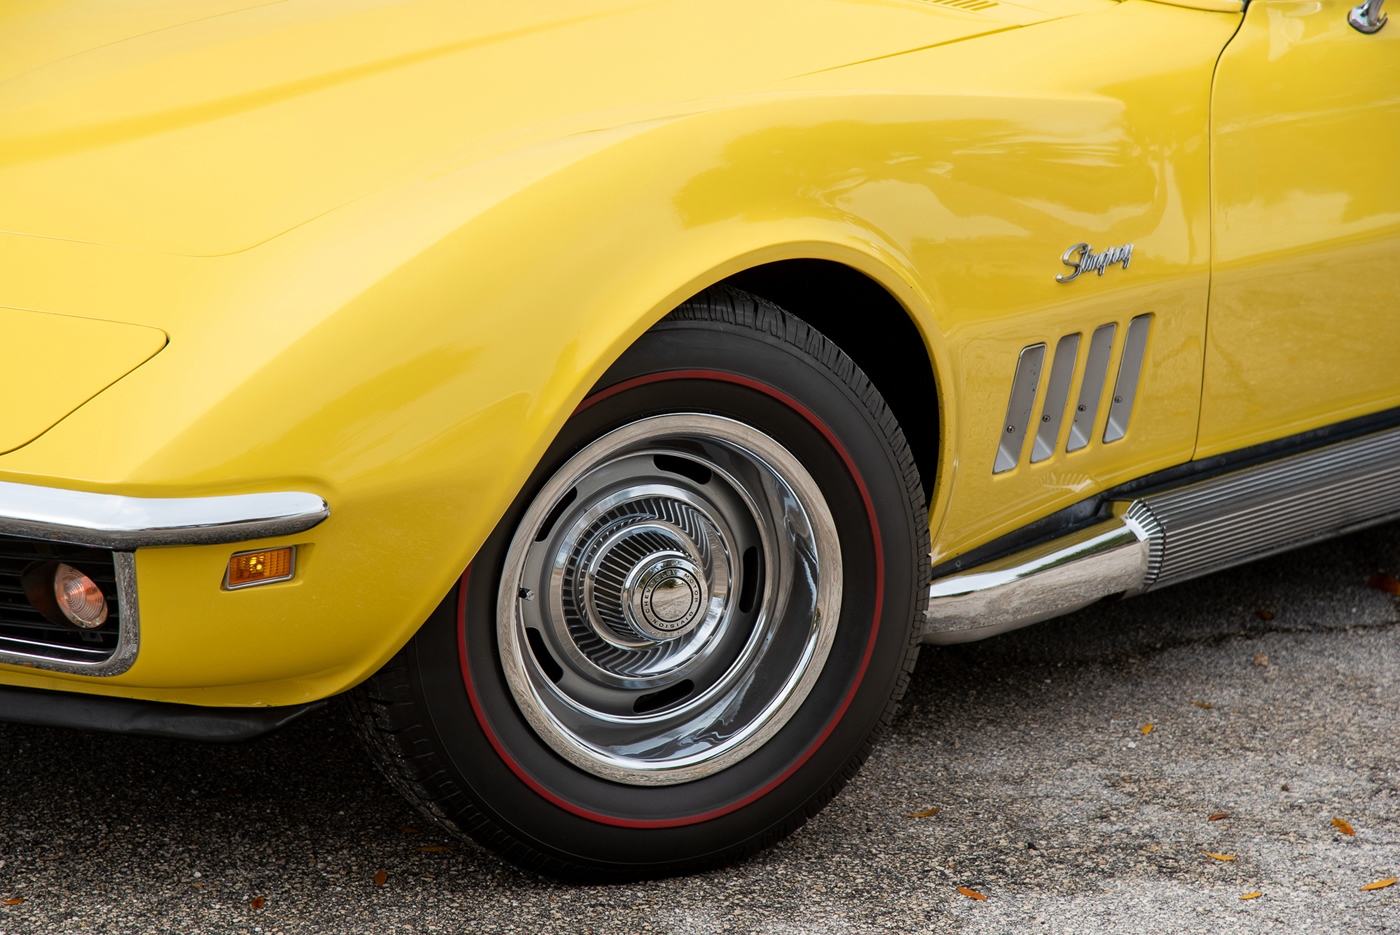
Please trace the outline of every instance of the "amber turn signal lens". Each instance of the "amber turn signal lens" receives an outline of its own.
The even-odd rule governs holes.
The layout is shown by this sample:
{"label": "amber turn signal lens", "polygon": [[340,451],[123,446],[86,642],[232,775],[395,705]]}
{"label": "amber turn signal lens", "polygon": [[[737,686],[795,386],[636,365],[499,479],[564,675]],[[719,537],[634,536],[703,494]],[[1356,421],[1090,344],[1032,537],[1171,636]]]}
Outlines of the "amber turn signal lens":
{"label": "amber turn signal lens", "polygon": [[291,578],[294,570],[293,561],[294,547],[288,547],[234,554],[230,559],[226,576],[225,586],[231,589],[283,580]]}

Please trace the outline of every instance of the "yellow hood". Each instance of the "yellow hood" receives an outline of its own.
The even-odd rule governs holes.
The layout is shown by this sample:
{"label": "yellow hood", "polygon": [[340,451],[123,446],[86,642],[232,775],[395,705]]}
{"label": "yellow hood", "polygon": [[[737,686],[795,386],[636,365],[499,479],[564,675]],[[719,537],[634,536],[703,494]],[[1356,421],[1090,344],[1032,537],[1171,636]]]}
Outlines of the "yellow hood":
{"label": "yellow hood", "polygon": [[101,0],[23,0],[0,7],[0,230],[206,257],[245,250],[376,189],[428,175],[509,149],[524,139],[594,130],[656,115],[704,108],[733,95],[781,91],[784,79],[1107,5],[1101,0],[785,0],[221,0],[152,0],[114,4]]}
{"label": "yellow hood", "polygon": [[[0,408],[0,453],[18,448],[37,437],[102,390],[150,358],[166,345],[166,336],[161,330],[137,325],[0,307],[0,330],[7,359],[0,371],[0,398],[6,401]],[[94,454],[99,451],[103,440],[92,439]]]}

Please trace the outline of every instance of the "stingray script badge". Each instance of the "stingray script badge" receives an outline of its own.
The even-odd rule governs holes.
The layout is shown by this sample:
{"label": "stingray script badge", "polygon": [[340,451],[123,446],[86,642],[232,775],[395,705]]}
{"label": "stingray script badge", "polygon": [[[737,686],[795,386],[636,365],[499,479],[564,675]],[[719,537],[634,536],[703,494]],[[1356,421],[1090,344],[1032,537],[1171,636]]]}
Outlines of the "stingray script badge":
{"label": "stingray script badge", "polygon": [[1072,267],[1074,271],[1068,275],[1059,274],[1055,277],[1058,282],[1067,283],[1087,272],[1096,272],[1102,276],[1106,267],[1121,263],[1122,269],[1127,269],[1132,256],[1133,244],[1107,248],[1100,252],[1094,252],[1088,243],[1078,243],[1066,250],[1062,257],[1062,262],[1067,266]]}

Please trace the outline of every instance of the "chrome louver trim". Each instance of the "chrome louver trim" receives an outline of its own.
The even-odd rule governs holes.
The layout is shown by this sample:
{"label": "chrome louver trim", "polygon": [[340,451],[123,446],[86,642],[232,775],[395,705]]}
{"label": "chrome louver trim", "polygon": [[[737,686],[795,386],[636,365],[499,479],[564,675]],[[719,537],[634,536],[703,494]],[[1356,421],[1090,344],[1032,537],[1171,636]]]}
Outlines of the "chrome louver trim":
{"label": "chrome louver trim", "polygon": [[933,581],[924,633],[925,643],[958,643],[990,636],[1069,612],[1109,595],[1142,593],[1400,517],[1400,427],[1320,448],[1114,505],[1114,518],[962,573]]}
{"label": "chrome louver trim", "polygon": [[221,544],[293,534],[310,529],[329,517],[329,507],[320,496],[302,492],[278,492],[192,498],[138,498],[0,481],[0,533],[126,551],[142,547],[168,545]]}

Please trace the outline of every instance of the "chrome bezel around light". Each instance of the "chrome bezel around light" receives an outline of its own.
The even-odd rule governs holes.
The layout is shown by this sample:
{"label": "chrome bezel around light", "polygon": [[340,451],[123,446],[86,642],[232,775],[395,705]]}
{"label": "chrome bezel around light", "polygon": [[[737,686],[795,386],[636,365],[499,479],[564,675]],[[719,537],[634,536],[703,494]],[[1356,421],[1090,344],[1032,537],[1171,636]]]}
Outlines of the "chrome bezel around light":
{"label": "chrome bezel around light", "polygon": [[[288,581],[295,577],[298,551],[297,546],[275,546],[275,547],[242,551],[232,553],[226,565],[222,582],[222,588],[229,591]],[[229,580],[229,572],[233,559],[244,555],[263,553],[274,551],[283,548],[290,548],[291,556],[288,573],[282,576],[257,580],[238,584],[231,584]]]}
{"label": "chrome bezel around light", "polygon": [[89,663],[55,659],[45,655],[0,650],[0,664],[16,666],[75,675],[110,677],[120,675],[129,670],[137,658],[140,642],[140,620],[134,554],[129,551],[113,551],[113,559],[118,595],[118,605],[121,619],[117,645],[111,655],[100,661]]}
{"label": "chrome bezel around light", "polygon": [[314,527],[329,516],[327,501],[314,494],[292,491],[189,498],[139,498],[0,481],[0,533],[124,551],[151,546],[223,544],[295,534]]}

